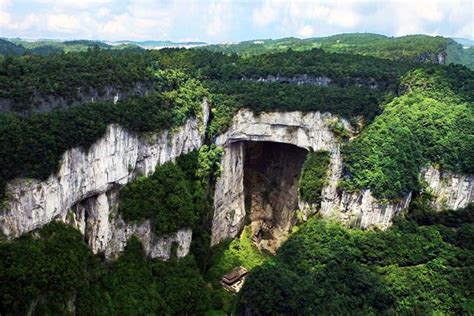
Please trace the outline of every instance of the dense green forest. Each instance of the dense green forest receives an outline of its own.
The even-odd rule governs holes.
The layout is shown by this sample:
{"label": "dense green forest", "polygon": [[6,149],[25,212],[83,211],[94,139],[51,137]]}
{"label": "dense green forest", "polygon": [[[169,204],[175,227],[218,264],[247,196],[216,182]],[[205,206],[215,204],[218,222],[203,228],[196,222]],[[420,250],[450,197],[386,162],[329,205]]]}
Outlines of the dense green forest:
{"label": "dense green forest", "polygon": [[145,314],[154,313],[165,315],[201,314],[210,308],[210,292],[207,288],[192,255],[178,261],[174,258],[166,262],[147,259],[140,242],[134,238],[129,241],[125,250],[117,259],[110,263],[105,262],[102,258],[95,256],[84,242],[80,232],[64,224],[50,223],[39,231],[35,236],[30,234],[12,242],[0,242],[0,276],[2,280],[0,287],[0,312],[4,315],[12,315],[27,314],[33,304],[36,315],[65,315],[73,312],[68,307],[68,302],[74,303],[76,315],[102,315]]}
{"label": "dense green forest", "polygon": [[[337,223],[314,218],[301,226],[280,249],[275,257],[260,254],[251,241],[245,229],[241,237],[210,252],[210,258],[204,266],[206,273],[202,274],[194,252],[181,260],[172,259],[166,262],[146,259],[139,240],[132,238],[125,250],[115,261],[108,263],[91,253],[77,230],[59,223],[51,223],[34,234],[28,234],[17,240],[0,243],[0,278],[0,311],[5,315],[23,314],[35,303],[37,314],[63,314],[67,312],[67,302],[74,300],[77,314],[84,315],[136,313],[141,314],[155,313],[176,315],[189,314],[220,315],[224,312],[232,312],[235,308],[242,313],[249,308],[254,315],[309,314],[342,314],[421,313],[469,314],[474,312],[473,272],[474,212],[472,206],[463,210],[435,213],[427,206],[428,199],[418,196],[407,217],[400,217],[392,228],[384,232],[349,229]],[[255,268],[244,286],[241,297],[234,296],[220,289],[217,278],[237,265]]]}
{"label": "dense green forest", "polygon": [[316,314],[347,315],[400,314],[457,314],[468,315],[474,313],[474,258],[473,254],[474,228],[474,207],[454,212],[437,214],[427,208],[426,201],[417,201],[407,217],[398,219],[393,227],[386,231],[363,231],[344,227],[340,224],[315,218],[311,219],[282,246],[274,259],[266,262],[254,270],[244,286],[240,302],[240,313],[250,312],[254,315],[312,315]]}
{"label": "dense green forest", "polygon": [[210,146],[205,145],[198,150],[177,158],[176,163],[169,162],[157,167],[155,172],[150,177],[141,177],[125,186],[120,193],[120,203],[119,212],[126,221],[138,221],[149,219],[153,222],[154,232],[158,235],[163,235],[175,232],[179,229],[185,227],[194,227],[198,220],[207,214],[212,207],[212,200],[208,193],[212,190],[208,187],[218,176],[222,150],[214,145]]}
{"label": "dense green forest", "polygon": [[213,187],[220,171],[221,149],[215,146],[203,146],[200,150],[191,152],[178,158],[175,163],[169,162],[159,167],[151,177],[139,179],[129,184],[120,193],[120,211],[125,220],[138,221],[148,217],[154,223],[154,232],[159,235],[173,232],[182,227],[190,227],[194,231],[190,255],[178,261],[174,256],[167,262],[147,259],[140,242],[136,237],[129,240],[125,250],[115,261],[107,262],[99,256],[95,256],[86,245],[80,232],[64,224],[54,222],[35,232],[25,235],[15,241],[0,241],[0,276],[3,281],[0,287],[0,312],[4,315],[25,314],[34,303],[36,314],[69,314],[68,301],[74,303],[76,313],[80,315],[158,314],[162,315],[203,314],[207,311],[222,308],[224,302],[233,300],[219,286],[209,287],[202,273],[206,268],[209,255],[210,238],[209,234]]}
{"label": "dense green forest", "polygon": [[474,133],[472,127],[474,123],[474,73],[464,68],[452,66],[446,68],[434,68],[414,70],[403,78],[401,87],[408,92],[385,105],[383,112],[355,139],[343,149],[347,177],[341,184],[342,188],[351,191],[358,189],[370,188],[373,194],[380,198],[395,199],[417,188],[420,169],[430,163],[445,170],[449,170],[462,174],[474,174]]}
{"label": "dense green forest", "polygon": [[118,45],[110,45],[101,41],[87,40],[70,40],[66,41],[45,39],[32,41],[15,38],[6,39],[0,38],[0,55],[48,55],[60,53],[79,52],[87,51],[89,49],[96,47],[103,49],[116,50],[131,50],[138,51],[142,50],[140,47],[131,43],[121,43]]}
{"label": "dense green forest", "polygon": [[0,59],[0,98],[12,100],[17,110],[27,110],[34,106],[34,95],[61,97],[71,101],[78,99],[81,93],[86,94],[90,88],[103,93],[105,88],[110,87],[125,90],[130,89],[137,83],[148,83],[153,80],[153,72],[148,70],[151,64],[146,55],[138,53],[114,53],[110,51],[98,49],[97,47],[81,53],[57,54],[49,56],[39,56],[31,55],[18,57],[8,56]]}
{"label": "dense green forest", "polygon": [[317,152],[309,152],[307,157],[303,165],[299,183],[299,193],[302,200],[311,204],[320,206],[321,202],[321,196],[322,188],[327,184],[328,172],[328,168],[330,161],[330,156],[328,151],[319,151]]}
{"label": "dense green forest", "polygon": [[[14,100],[21,110],[29,106],[33,93],[40,92],[44,94],[74,99],[80,87],[92,87],[99,90],[109,85],[125,88],[139,82],[147,82],[157,93],[141,98],[131,98],[115,105],[111,103],[89,104],[60,111],[23,117],[12,114],[0,114],[1,187],[14,177],[28,177],[44,179],[55,170],[64,151],[73,147],[87,147],[103,134],[108,123],[117,123],[134,132],[155,132],[181,124],[187,116],[196,115],[199,102],[205,95],[210,99],[213,110],[208,136],[211,138],[226,130],[236,110],[245,107],[257,112],[294,110],[330,112],[350,120],[355,119],[370,127],[345,150],[346,179],[341,185],[349,191],[370,187],[376,196],[391,199],[399,197],[415,188],[420,168],[430,162],[453,171],[467,173],[472,172],[472,135],[469,129],[471,123],[474,85],[472,72],[460,66],[433,66],[391,61],[372,57],[343,54],[331,54],[318,49],[301,52],[288,51],[245,58],[200,50],[172,49],[139,53],[113,53],[96,48],[86,52],[41,56],[5,57],[0,63],[0,91],[3,97]],[[264,78],[270,75],[291,76],[302,74],[331,78],[328,86],[279,82],[259,82],[241,79]],[[420,119],[431,121],[438,114],[440,126],[430,125],[432,129],[418,128]],[[384,113],[372,125],[370,124],[380,113]],[[399,146],[406,146],[406,150],[399,150]],[[451,113],[449,121],[445,113]]]}

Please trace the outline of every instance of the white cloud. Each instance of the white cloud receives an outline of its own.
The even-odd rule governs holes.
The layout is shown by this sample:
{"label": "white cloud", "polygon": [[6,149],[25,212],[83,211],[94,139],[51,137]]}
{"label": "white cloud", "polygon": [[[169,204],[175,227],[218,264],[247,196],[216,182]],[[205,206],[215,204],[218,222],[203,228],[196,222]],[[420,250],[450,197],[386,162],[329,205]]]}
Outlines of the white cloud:
{"label": "white cloud", "polygon": [[304,38],[310,37],[314,34],[314,30],[313,29],[310,25],[307,25],[299,29],[298,34],[300,36]]}
{"label": "white cloud", "polygon": [[274,1],[266,0],[263,6],[256,9],[252,12],[253,21],[257,26],[262,27],[267,25],[277,20],[279,15],[281,13],[281,9],[277,2]]}
{"label": "white cloud", "polygon": [[206,30],[207,34],[212,37],[219,36],[227,32],[230,24],[232,23],[232,3],[229,1],[223,0],[225,1],[214,1],[209,4],[207,8],[207,20],[209,20]]}
{"label": "white cloud", "polygon": [[94,7],[100,6],[107,3],[110,3],[114,0],[32,0],[30,1],[34,2],[47,5],[51,5],[55,7],[66,9],[82,9],[82,10]]}
{"label": "white cloud", "polygon": [[[362,0],[353,1],[333,0],[262,0],[258,2],[246,0],[66,0],[0,0],[0,24],[2,36],[45,37],[61,37],[113,39],[176,39],[188,37],[211,41],[233,41],[259,37],[308,36],[320,36],[344,32],[372,32],[393,35],[403,35],[415,33],[438,34],[449,36],[460,36],[473,38],[473,25],[474,17],[472,0],[388,0],[384,1]],[[24,3],[31,3],[31,11],[28,6]]]}
{"label": "white cloud", "polygon": [[75,16],[64,14],[52,14],[47,17],[47,25],[49,30],[64,33],[73,33],[79,30],[81,26],[79,20]]}
{"label": "white cloud", "polygon": [[102,7],[98,9],[97,14],[98,17],[104,17],[109,15],[110,14],[110,10],[109,9],[105,7]]}

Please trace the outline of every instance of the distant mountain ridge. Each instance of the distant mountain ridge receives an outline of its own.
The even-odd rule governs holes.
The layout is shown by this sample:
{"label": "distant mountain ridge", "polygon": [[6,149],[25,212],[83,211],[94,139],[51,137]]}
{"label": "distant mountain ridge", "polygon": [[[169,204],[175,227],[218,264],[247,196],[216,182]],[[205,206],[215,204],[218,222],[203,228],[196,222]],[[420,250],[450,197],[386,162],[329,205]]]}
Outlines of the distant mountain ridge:
{"label": "distant mountain ridge", "polygon": [[22,55],[26,53],[30,53],[40,55],[62,52],[79,51],[84,51],[95,46],[105,49],[156,49],[172,47],[183,47],[188,48],[205,45],[208,43],[197,41],[180,42],[153,40],[136,41],[128,40],[113,41],[91,40],[82,39],[74,40],[40,39],[5,38],[0,38],[0,55]]}
{"label": "distant mountain ridge", "polygon": [[157,47],[182,47],[186,46],[186,47],[207,45],[205,44],[208,44],[206,42],[196,41],[180,42],[168,41],[169,40],[161,41],[154,40],[136,41],[126,40],[123,40],[119,41],[107,41],[106,43],[110,44],[111,45],[130,44],[140,46],[144,48]]}
{"label": "distant mountain ridge", "polygon": [[320,49],[332,53],[342,53],[363,55],[394,60],[448,64],[452,63],[464,65],[470,69],[474,69],[474,47],[462,48],[474,42],[467,39],[455,39],[439,36],[431,36],[419,34],[396,37],[391,37],[383,35],[370,33],[346,33],[323,37],[318,37],[303,39],[292,37],[277,39],[258,39],[226,44],[218,44],[203,46],[202,49],[206,49],[227,54],[236,54],[246,56],[258,55],[273,52],[280,52],[289,50],[300,51],[315,49]]}
{"label": "distant mountain ridge", "polygon": [[464,46],[466,46],[470,47],[474,46],[474,40],[465,38],[453,37],[450,38],[452,39],[458,43]]}

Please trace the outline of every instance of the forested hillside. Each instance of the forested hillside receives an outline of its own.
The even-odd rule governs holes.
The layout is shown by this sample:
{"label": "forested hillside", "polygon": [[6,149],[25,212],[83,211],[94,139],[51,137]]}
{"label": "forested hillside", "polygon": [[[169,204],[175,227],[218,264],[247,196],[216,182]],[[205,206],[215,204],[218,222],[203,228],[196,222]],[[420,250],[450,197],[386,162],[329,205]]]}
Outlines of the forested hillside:
{"label": "forested hillside", "polygon": [[387,314],[469,314],[474,312],[473,271],[474,260],[473,253],[473,207],[448,214],[434,214],[422,202],[412,208],[408,217],[399,219],[394,226],[385,232],[353,230],[344,227],[337,223],[314,218],[309,221],[284,244],[275,258],[264,263],[254,271],[244,286],[240,302],[240,313],[251,311],[253,315],[272,315],[293,314],[302,315],[325,314],[349,314],[354,315]]}
{"label": "forested hillside", "polygon": [[[123,43],[113,46],[100,41],[86,40],[71,40],[67,41],[53,40],[25,40],[17,38],[7,39],[0,38],[0,55],[14,55],[18,56],[25,55],[48,55],[60,53],[79,52],[86,51],[95,47],[98,47],[102,49],[121,50],[125,49],[130,50],[141,51],[140,47],[131,43]],[[10,49],[14,44],[17,49]]]}

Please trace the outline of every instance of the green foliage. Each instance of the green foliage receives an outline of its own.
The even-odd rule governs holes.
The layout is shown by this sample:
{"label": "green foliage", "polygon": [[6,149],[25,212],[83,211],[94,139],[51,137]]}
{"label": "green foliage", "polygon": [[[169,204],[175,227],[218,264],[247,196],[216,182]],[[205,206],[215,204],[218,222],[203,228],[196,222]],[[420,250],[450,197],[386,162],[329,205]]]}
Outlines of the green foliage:
{"label": "green foliage", "polygon": [[45,96],[61,97],[71,101],[80,99],[80,94],[92,89],[103,93],[106,86],[124,90],[132,88],[136,83],[148,83],[152,80],[152,76],[147,70],[149,60],[145,54],[133,53],[119,54],[95,48],[80,53],[57,54],[46,56],[27,56],[15,57],[9,56],[4,58],[0,66],[0,97],[9,99],[14,102],[15,110],[27,111],[34,107],[35,96]]}
{"label": "green foliage", "polygon": [[346,129],[346,127],[339,117],[338,118],[329,123],[329,128],[337,139],[341,141],[345,141],[349,139],[351,135],[350,136],[350,132]]}
{"label": "green foliage", "polygon": [[209,281],[213,282],[214,286],[219,287],[218,282],[222,276],[238,266],[242,266],[249,270],[251,270],[267,261],[272,259],[268,256],[263,254],[256,248],[251,239],[251,227],[245,226],[239,238],[219,244],[213,251],[212,258],[206,276]]}
{"label": "green foliage", "polygon": [[146,258],[141,243],[133,237],[129,242],[123,254],[111,264],[110,268],[98,275],[96,280],[91,284],[92,288],[85,289],[79,293],[76,304],[78,314],[94,315],[151,314],[176,315],[202,313],[209,308],[209,291],[198,271],[193,257],[189,256],[179,260],[171,259],[167,262],[156,260],[150,260]]}
{"label": "green foliage", "polygon": [[242,105],[241,106],[235,97],[228,95],[216,93],[213,93],[210,101],[211,109],[211,118],[208,129],[208,135],[211,139],[216,137],[216,136],[225,132],[230,126],[234,115]]}
{"label": "green foliage", "polygon": [[474,122],[474,105],[472,95],[474,88],[474,74],[467,70],[466,79],[460,82],[454,82],[451,68],[432,70],[415,70],[403,79],[402,83],[409,92],[386,105],[382,114],[343,150],[345,165],[349,177],[341,184],[343,188],[350,191],[369,187],[376,197],[392,199],[397,198],[417,188],[420,169],[429,162],[438,164],[443,169],[461,173],[474,174],[474,135],[472,129]]}
{"label": "green foliage", "polygon": [[453,40],[449,39],[446,51],[446,64],[458,64],[465,65],[468,69],[474,70],[474,47],[463,48],[463,45],[457,43]]}
{"label": "green foliage", "polygon": [[13,241],[0,241],[0,248],[0,299],[0,311],[2,315],[11,315],[26,314],[30,307],[35,304],[38,311],[47,311],[51,314],[66,314],[66,303],[74,297],[77,288],[82,287],[88,281],[89,275],[88,267],[91,254],[84,242],[80,232],[64,225],[52,222],[44,227],[38,234],[30,234]]}
{"label": "green foliage", "polygon": [[147,178],[143,177],[125,186],[120,193],[120,199],[119,210],[125,221],[137,221],[145,219],[151,219],[154,228],[154,232],[158,235],[164,235],[174,232],[183,227],[192,227],[197,218],[193,208],[193,201],[191,187],[192,184],[186,180],[184,174],[178,166],[171,162],[168,162],[163,165],[158,167],[153,175]]}
{"label": "green foliage", "polygon": [[24,54],[26,50],[25,49],[22,45],[18,45],[4,39],[0,38],[0,55],[6,56],[13,55],[20,55]]}
{"label": "green foliage", "polygon": [[79,231],[60,223],[51,223],[35,233],[24,236],[17,240],[0,242],[0,275],[2,279],[0,286],[0,312],[4,315],[13,315],[26,314],[31,309],[34,314],[63,315],[74,313],[68,306],[75,306],[75,312],[80,315],[163,314],[169,315],[202,314],[210,308],[210,292],[198,270],[193,257],[189,256],[179,260],[173,259],[166,262],[147,259],[140,243],[135,237],[129,240],[126,250],[110,265],[91,253]]}
{"label": "green foliage", "polygon": [[196,176],[202,179],[218,179],[220,175],[221,170],[220,163],[224,152],[222,148],[214,144],[210,145],[203,145],[199,150],[198,164],[198,168],[196,171]]}
{"label": "green foliage", "polygon": [[368,86],[376,83],[381,89],[396,85],[399,77],[417,65],[405,62],[397,62],[371,57],[346,54],[331,54],[318,49],[314,49],[306,52],[297,52],[290,50],[286,52],[266,54],[244,58],[233,56],[222,57],[215,53],[208,53],[209,57],[215,58],[211,70],[195,60],[203,58],[204,53],[196,51],[175,51],[173,57],[177,59],[180,55],[189,59],[189,64],[194,66],[183,66],[183,68],[193,70],[204,79],[228,81],[233,80],[265,78],[269,75],[290,77],[305,74],[315,77],[325,76],[331,79],[331,84],[340,86],[361,85]]}
{"label": "green foliage", "polygon": [[384,91],[362,87],[321,87],[305,85],[293,85],[282,83],[262,83],[243,81],[210,81],[206,83],[214,94],[223,94],[230,97],[223,100],[223,104],[217,105],[215,117],[219,118],[215,128],[212,124],[212,132],[224,130],[230,123],[233,114],[240,108],[247,108],[256,112],[275,111],[313,111],[328,112],[342,116],[348,119],[354,116],[364,116],[368,122],[380,113],[379,103],[386,97],[393,97]]}
{"label": "green foliage", "polygon": [[[209,211],[212,207],[212,193],[210,188],[220,174],[220,162],[223,152],[221,148],[214,145],[208,146],[204,145],[198,151],[194,151],[177,158],[176,162],[167,162],[157,167],[154,173],[148,177],[141,177],[127,184],[120,192],[119,210],[125,221],[141,221],[149,218],[152,222],[155,234],[162,235],[172,233],[181,228],[199,226],[204,218],[208,216]],[[204,249],[208,244],[201,245]],[[200,232],[205,234],[205,230]],[[206,250],[201,248],[201,252]]]}
{"label": "green foliage", "polygon": [[[343,227],[339,224],[315,219],[310,219],[300,230],[292,235],[279,251],[274,261],[263,265],[253,271],[243,288],[241,299],[241,309],[250,308],[253,315],[312,314],[349,314],[353,315],[380,314],[430,314],[434,313],[455,314],[470,313],[469,307],[474,297],[472,286],[474,281],[472,271],[474,260],[472,250],[472,222],[465,222],[461,225],[466,228],[451,232],[454,241],[449,240],[443,236],[446,227],[441,225],[421,227],[410,219],[399,219],[395,226],[384,232],[353,230]],[[461,237],[468,242],[457,243]],[[469,212],[472,220],[472,206]]]}
{"label": "green foliage", "polygon": [[330,154],[326,151],[319,151],[315,152],[311,151],[308,154],[302,168],[301,176],[299,182],[299,193],[302,200],[312,204],[320,205],[321,201],[321,194],[323,186],[327,183],[328,172],[328,168],[330,161]]}
{"label": "green foliage", "polygon": [[131,98],[116,104],[111,103],[94,103],[48,113],[36,114],[26,117],[10,114],[0,114],[0,196],[3,195],[5,184],[12,179],[19,177],[25,177],[43,180],[50,176],[58,168],[62,155],[66,150],[76,147],[86,150],[105,133],[108,124],[117,123],[130,131],[139,133],[158,132],[182,125],[187,117],[201,115],[201,107],[202,101],[209,93],[196,80],[190,79],[185,81],[175,90],[167,91],[163,94],[154,94],[141,98]]}

